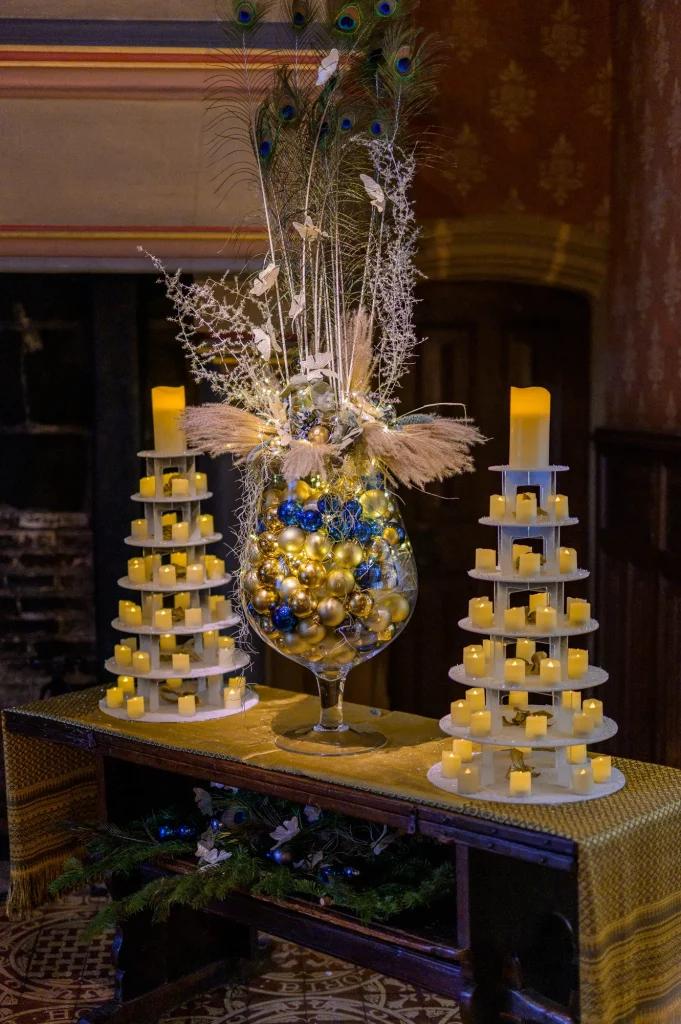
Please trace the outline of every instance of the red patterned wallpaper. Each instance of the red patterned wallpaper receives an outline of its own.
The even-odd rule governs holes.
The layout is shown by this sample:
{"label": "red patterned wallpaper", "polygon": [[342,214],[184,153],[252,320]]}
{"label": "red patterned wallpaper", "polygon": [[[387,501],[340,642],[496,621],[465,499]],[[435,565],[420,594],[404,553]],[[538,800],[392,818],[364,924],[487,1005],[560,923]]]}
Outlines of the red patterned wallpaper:
{"label": "red patterned wallpaper", "polygon": [[607,425],[662,431],[681,430],[681,353],[679,334],[681,311],[681,5],[662,0],[615,0],[615,81],[616,117],[614,195],[612,228],[611,311],[607,356],[609,391],[607,398]]}
{"label": "red patterned wallpaper", "polygon": [[445,4],[421,5],[418,14],[451,43],[441,86],[428,113],[432,122],[443,125],[447,157],[442,168],[425,171],[419,192],[419,214],[428,217],[450,217],[508,212],[540,215],[604,232],[607,228],[609,209],[611,115],[610,0],[447,0]]}

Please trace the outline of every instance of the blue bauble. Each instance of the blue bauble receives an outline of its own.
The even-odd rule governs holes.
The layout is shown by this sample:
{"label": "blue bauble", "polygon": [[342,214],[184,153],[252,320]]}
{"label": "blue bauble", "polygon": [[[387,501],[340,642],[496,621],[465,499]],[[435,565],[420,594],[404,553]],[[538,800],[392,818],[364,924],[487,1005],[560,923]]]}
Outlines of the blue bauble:
{"label": "blue bauble", "polygon": [[239,825],[244,823],[246,821],[247,815],[245,810],[241,809],[234,812],[233,817],[233,821],[235,825]]}
{"label": "blue bauble", "polygon": [[353,532],[353,539],[363,546],[369,544],[373,538],[374,534],[373,528],[370,522],[364,520],[357,523]]}
{"label": "blue bauble", "polygon": [[250,615],[255,617],[258,614],[252,603],[249,602],[247,605],[247,610],[249,614]]}
{"label": "blue bauble", "polygon": [[266,531],[267,527],[262,517],[259,517],[257,523],[257,533],[260,534]]}
{"label": "blue bauble", "polygon": [[283,632],[291,632],[295,630],[297,623],[297,617],[289,605],[284,603],[274,608],[271,614],[272,620],[277,629]]}
{"label": "blue bauble", "polygon": [[193,837],[196,833],[196,829],[191,826],[185,825],[178,828],[177,833],[182,837]]}
{"label": "blue bauble", "polygon": [[158,829],[158,835],[160,839],[171,838],[174,832],[173,828],[167,825],[161,825]]}
{"label": "blue bauble", "polygon": [[303,509],[301,503],[294,499],[288,499],[280,504],[277,511],[278,517],[286,526],[298,525]]}
{"label": "blue bauble", "polygon": [[356,499],[352,499],[345,503],[344,509],[356,520],[362,517],[363,510],[360,501]]}
{"label": "blue bauble", "polygon": [[289,864],[292,859],[292,855],[290,851],[280,848],[273,851],[273,858],[276,863],[283,864]]}
{"label": "blue bauble", "polygon": [[313,532],[319,530],[323,525],[324,520],[321,512],[316,509],[305,509],[301,514],[298,522],[301,528],[309,532]]}
{"label": "blue bauble", "polygon": [[332,493],[327,493],[320,498],[317,503],[317,507],[320,512],[324,514],[330,514],[338,511],[341,509],[342,505],[340,498],[336,495]]}
{"label": "blue bauble", "polygon": [[330,536],[337,541],[342,541],[348,539],[354,531],[355,525],[355,520],[347,511],[343,509],[333,515],[327,522],[327,528]]}
{"label": "blue bauble", "polygon": [[377,586],[380,582],[381,578],[381,569],[378,564],[365,562],[361,562],[354,571],[355,578],[360,588],[364,590]]}
{"label": "blue bauble", "polygon": [[222,823],[220,818],[212,818],[210,822],[211,828],[215,831],[220,829]]}
{"label": "blue bauble", "polygon": [[403,543],[406,538],[406,532],[403,526],[396,521],[392,520],[386,523],[386,528],[389,527],[395,529],[398,535],[399,539],[399,543]]}

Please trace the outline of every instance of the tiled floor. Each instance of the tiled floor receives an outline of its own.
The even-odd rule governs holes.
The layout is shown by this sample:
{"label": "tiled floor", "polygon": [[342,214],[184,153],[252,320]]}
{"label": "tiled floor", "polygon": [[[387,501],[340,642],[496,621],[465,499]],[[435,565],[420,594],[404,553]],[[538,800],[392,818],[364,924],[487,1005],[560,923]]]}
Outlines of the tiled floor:
{"label": "tiled floor", "polygon": [[[176,1011],[158,1024],[457,1024],[461,1020],[455,1003],[335,959],[282,942],[275,942],[272,969],[244,986],[218,990]],[[15,923],[0,919],[0,1023],[5,1024],[72,1024],[77,1018],[77,1010],[104,1002],[112,994],[109,937],[102,937],[88,946],[82,942],[79,935],[85,922],[102,903],[98,898],[76,896],[50,907],[28,921]]]}

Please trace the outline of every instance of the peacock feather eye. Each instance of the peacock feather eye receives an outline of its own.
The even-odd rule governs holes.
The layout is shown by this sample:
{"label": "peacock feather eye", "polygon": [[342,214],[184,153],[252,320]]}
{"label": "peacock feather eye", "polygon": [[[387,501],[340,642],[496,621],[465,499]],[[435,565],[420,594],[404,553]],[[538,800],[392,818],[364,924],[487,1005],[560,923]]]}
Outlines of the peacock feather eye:
{"label": "peacock feather eye", "polygon": [[358,7],[354,6],[347,6],[340,11],[335,22],[337,29],[344,33],[349,34],[354,32],[359,28],[361,21],[361,13]]}
{"label": "peacock feather eye", "polygon": [[295,2],[291,10],[291,21],[295,29],[304,29],[309,22],[311,17],[309,5],[301,0],[299,2]]}
{"label": "peacock feather eye", "polygon": [[378,138],[382,137],[385,133],[386,127],[385,123],[379,119],[374,119],[370,125],[370,131],[372,135]]}
{"label": "peacock feather eye", "polygon": [[397,5],[397,0],[379,0],[375,7],[375,14],[380,17],[385,18],[392,16],[396,12],[398,4]]}
{"label": "peacock feather eye", "polygon": [[256,11],[254,5],[248,2],[242,2],[237,5],[235,11],[236,22],[242,26],[247,27],[253,24],[256,18]]}
{"label": "peacock feather eye", "polygon": [[341,131],[346,132],[352,128],[354,124],[354,119],[349,115],[344,115],[340,121],[340,125]]}
{"label": "peacock feather eye", "polygon": [[279,109],[281,120],[285,122],[290,122],[294,120],[296,116],[296,109],[294,103],[291,101],[283,101]]}
{"label": "peacock feather eye", "polygon": [[319,137],[320,141],[325,139],[329,134],[329,125],[328,121],[324,121],[321,125],[319,131]]}
{"label": "peacock feather eye", "polygon": [[264,138],[260,141],[258,150],[261,160],[267,160],[271,154],[272,150],[272,145],[271,140],[267,138]]}
{"label": "peacock feather eye", "polygon": [[395,69],[399,75],[403,77],[409,75],[413,69],[413,61],[410,48],[405,46],[399,49],[395,57],[394,64]]}

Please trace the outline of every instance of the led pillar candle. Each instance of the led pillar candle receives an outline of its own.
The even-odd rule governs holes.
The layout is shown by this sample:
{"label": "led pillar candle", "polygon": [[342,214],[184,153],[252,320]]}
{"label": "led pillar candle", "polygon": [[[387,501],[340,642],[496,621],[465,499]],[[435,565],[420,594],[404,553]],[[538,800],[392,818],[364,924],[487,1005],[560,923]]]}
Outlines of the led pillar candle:
{"label": "led pillar candle", "polygon": [[126,695],[132,695],[135,691],[135,681],[133,677],[128,675],[121,675],[117,677],[117,687]]}
{"label": "led pillar candle", "polygon": [[514,543],[512,546],[512,558],[515,563],[519,558],[522,554],[531,553],[533,549],[528,545],[524,544]]}
{"label": "led pillar candle", "polygon": [[549,466],[550,394],[546,389],[537,387],[521,388],[512,387],[510,407],[510,437],[509,466],[519,468],[543,468]]}
{"label": "led pillar candle", "polygon": [[151,671],[150,654],[145,651],[138,651],[133,653],[132,660],[132,667],[137,674],[142,675],[149,673]]}
{"label": "led pillar candle", "polygon": [[120,641],[121,645],[127,646],[133,652],[138,649],[138,642],[137,637],[131,637],[125,638]]}
{"label": "led pillar candle", "polygon": [[594,781],[594,774],[590,764],[573,768],[571,779],[571,787],[573,792],[577,795],[588,795],[592,792]]}
{"label": "led pillar candle", "polygon": [[185,609],[184,618],[185,626],[189,628],[200,627],[203,623],[203,614],[202,610],[199,606],[198,608],[189,608]]}
{"label": "led pillar candle", "polygon": [[529,695],[527,691],[514,691],[509,691],[509,708],[522,709],[524,710],[528,708]]}
{"label": "led pillar candle", "polygon": [[585,744],[579,744],[566,747],[567,759],[568,763],[573,765],[582,764],[587,761],[587,748]]}
{"label": "led pillar candle", "polygon": [[132,662],[132,650],[126,645],[116,644],[114,650],[114,659],[117,666],[123,668],[131,666]]}
{"label": "led pillar candle", "polygon": [[472,713],[471,706],[467,700],[459,700],[451,703],[450,711],[452,726],[459,728],[465,728],[469,727]]}
{"label": "led pillar candle", "polygon": [[591,616],[591,609],[590,604],[587,600],[573,598],[570,602],[567,608],[567,617],[569,625],[574,626],[581,626],[587,624]]}
{"label": "led pillar candle", "polygon": [[198,524],[201,537],[211,536],[214,532],[214,519],[212,515],[208,514],[203,514],[198,517]]}
{"label": "led pillar candle", "polygon": [[569,513],[568,496],[560,494],[549,494],[546,499],[546,510],[550,518],[553,518],[557,521],[563,520],[569,518]]}
{"label": "led pillar candle", "polygon": [[158,585],[164,587],[173,587],[177,585],[176,573],[176,569],[174,565],[161,565],[158,570]]}
{"label": "led pillar candle", "polygon": [[156,494],[156,482],[154,476],[147,476],[140,479],[139,488],[140,496],[146,498],[154,498]]}
{"label": "led pillar candle", "polygon": [[140,605],[135,604],[131,604],[128,608],[124,618],[127,625],[134,627],[142,625],[142,609]]}
{"label": "led pillar candle", "polygon": [[531,795],[532,772],[528,770],[512,770],[509,774],[509,795],[513,797],[523,797]]}
{"label": "led pillar candle", "polygon": [[484,649],[483,644],[471,644],[463,647],[463,655],[475,653],[476,654],[484,654]]}
{"label": "led pillar candle", "polygon": [[469,703],[472,712],[484,710],[486,703],[486,694],[484,689],[480,688],[472,688],[465,691],[465,700]]}
{"label": "led pillar candle", "polygon": [[458,793],[461,795],[471,795],[477,793],[480,789],[480,771],[478,765],[468,764],[461,767],[458,777]]}
{"label": "led pillar candle", "polygon": [[230,605],[229,600],[220,595],[211,595],[209,605],[211,612],[212,621],[219,622],[225,620],[230,613]]}
{"label": "led pillar candle", "polygon": [[520,555],[518,562],[518,572],[520,576],[527,577],[533,577],[539,575],[541,568],[541,556],[537,553],[531,552]]}
{"label": "led pillar candle", "polygon": [[486,671],[486,660],[482,652],[474,652],[465,651],[463,660],[465,675],[469,677],[478,678],[484,678]]}
{"label": "led pillar candle", "polygon": [[577,691],[573,691],[567,690],[562,692],[561,697],[561,706],[563,710],[573,711],[577,711],[581,710],[581,694]]}
{"label": "led pillar candle", "polygon": [[171,525],[171,538],[174,542],[181,543],[185,543],[189,541],[189,522],[183,521]]}
{"label": "led pillar candle", "polygon": [[540,671],[539,673],[541,682],[550,685],[561,682],[561,665],[559,660],[549,658],[545,658],[540,663]]}
{"label": "led pillar candle", "polygon": [[190,658],[189,654],[181,653],[172,653],[172,669],[182,675],[184,675],[190,671]]}
{"label": "led pillar candle", "polygon": [[244,695],[246,691],[246,680],[245,676],[234,676],[229,679],[229,685],[232,686],[238,687]]}
{"label": "led pillar candle", "polygon": [[152,389],[152,406],[154,441],[154,448],[156,452],[178,454],[185,451],[187,447],[186,435],[179,425],[179,418],[185,409],[185,387],[172,387],[160,386]]}
{"label": "led pillar candle", "polygon": [[527,662],[531,662],[532,657],[536,652],[536,642],[525,638],[517,639],[516,646],[516,658],[521,658]]}
{"label": "led pillar candle", "polygon": [[519,607],[508,608],[504,610],[504,630],[515,631],[524,629],[526,624],[526,610],[524,606],[517,606]]}
{"label": "led pillar candle", "polygon": [[548,721],[547,716],[535,714],[527,717],[525,721],[525,734],[528,739],[538,739],[547,736]]}
{"label": "led pillar candle", "polygon": [[203,645],[204,649],[216,646],[217,642],[218,634],[216,630],[207,630],[202,634],[203,640]]}
{"label": "led pillar candle", "polygon": [[576,549],[567,547],[560,547],[559,552],[559,574],[566,574],[574,572],[577,570],[577,553]]}
{"label": "led pillar candle", "polygon": [[178,715],[185,717],[190,717],[195,715],[196,708],[195,697],[193,694],[188,694],[178,696]]}
{"label": "led pillar candle", "polygon": [[126,709],[129,719],[141,719],[144,714],[144,698],[141,696],[132,696],[134,697],[129,697],[126,703]]}
{"label": "led pillar candle", "polygon": [[200,563],[193,563],[186,566],[186,580],[187,584],[199,585],[204,583],[205,577],[205,573],[204,566]]}
{"label": "led pillar candle", "polygon": [[583,702],[582,708],[583,712],[593,717],[595,726],[599,726],[603,724],[603,701],[591,698]]}
{"label": "led pillar candle", "polygon": [[568,651],[568,678],[577,680],[582,679],[588,669],[588,651],[583,649],[571,648]]}
{"label": "led pillar candle", "polygon": [[133,558],[128,561],[128,578],[132,584],[144,585],[147,581],[145,560],[138,558]]}
{"label": "led pillar candle", "polygon": [[206,493],[207,489],[207,474],[200,472],[195,472],[195,489],[197,494],[202,494]]}
{"label": "led pillar candle", "polygon": [[166,513],[162,515],[162,526],[165,528],[171,528],[178,520],[178,516],[176,512],[172,512],[170,513]]}
{"label": "led pillar candle", "polygon": [[441,777],[450,779],[457,778],[462,765],[461,757],[448,748],[444,748],[442,752],[441,767]]}
{"label": "led pillar candle", "polygon": [[547,606],[549,599],[547,592],[541,592],[539,593],[531,593],[529,596],[529,612],[532,613],[536,612],[537,608]]}
{"label": "led pillar candle", "polygon": [[473,745],[471,741],[466,739],[454,739],[452,745],[453,752],[461,757],[462,763],[467,763],[472,761],[473,753]]}
{"label": "led pillar candle", "polygon": [[189,497],[189,481],[187,478],[180,476],[174,476],[171,481],[171,497],[180,499]]}
{"label": "led pillar candle", "polygon": [[163,632],[167,632],[171,629],[173,624],[172,619],[172,610],[170,609],[165,608],[155,610],[153,618],[154,628]]}
{"label": "led pillar candle", "polygon": [[163,653],[171,653],[176,649],[177,643],[177,637],[173,634],[167,633],[161,635],[159,641],[160,651]]}
{"label": "led pillar candle", "polygon": [[131,522],[131,538],[138,540],[143,540],[148,539],[148,523],[147,519],[136,519]]}
{"label": "led pillar candle", "polygon": [[489,518],[495,520],[504,520],[506,515],[506,498],[502,495],[495,494],[490,496],[490,505]]}
{"label": "led pillar candle", "polygon": [[515,512],[516,522],[526,524],[532,523],[536,522],[537,514],[537,500],[536,495],[532,492],[522,492],[517,494],[516,499]]}
{"label": "led pillar candle", "polygon": [[594,718],[590,715],[583,712],[578,712],[573,715],[573,734],[576,736],[591,736],[595,726]]}
{"label": "led pillar candle", "polygon": [[557,612],[555,608],[546,606],[545,608],[536,608],[535,619],[537,630],[541,632],[550,632],[556,630],[557,626]]}
{"label": "led pillar candle", "polygon": [[231,685],[224,689],[223,694],[224,708],[236,710],[241,708],[242,704],[242,693],[239,687]]}
{"label": "led pillar candle", "polygon": [[471,716],[470,731],[470,735],[474,737],[481,737],[488,736],[491,732],[492,727],[491,716],[491,711],[482,710],[478,711],[474,711]]}
{"label": "led pillar candle", "polygon": [[594,782],[598,784],[609,782],[611,778],[611,769],[612,771],[611,757],[607,755],[602,755],[591,759],[591,767],[593,772]]}
{"label": "led pillar candle", "polygon": [[186,575],[187,561],[187,551],[173,551],[170,555],[170,564],[174,565],[179,576],[184,571]]}
{"label": "led pillar candle", "polygon": [[525,679],[527,666],[524,660],[516,658],[510,658],[505,660],[504,667],[504,680],[509,683],[516,684],[521,684],[525,682]]}
{"label": "led pillar candle", "polygon": [[174,595],[174,607],[180,609],[185,609],[191,605],[191,594],[188,592],[182,592]]}
{"label": "led pillar candle", "polygon": [[487,598],[479,598],[473,600],[469,606],[472,625],[478,628],[490,628],[493,623],[493,603]]}
{"label": "led pillar candle", "polygon": [[208,579],[213,580],[221,579],[224,577],[225,569],[225,561],[216,557],[212,557],[210,560],[206,559],[206,574]]}
{"label": "led pillar candle", "polygon": [[115,686],[116,687],[107,688],[106,693],[106,706],[113,709],[122,708],[124,703],[124,693],[119,687]]}
{"label": "led pillar candle", "polygon": [[152,580],[155,572],[157,572],[161,564],[161,556],[158,552],[154,554],[150,554],[144,557],[146,576],[148,580]]}
{"label": "led pillar candle", "polygon": [[496,571],[497,561],[497,557],[496,550],[480,548],[476,549],[475,562],[475,569],[478,571],[488,573]]}

